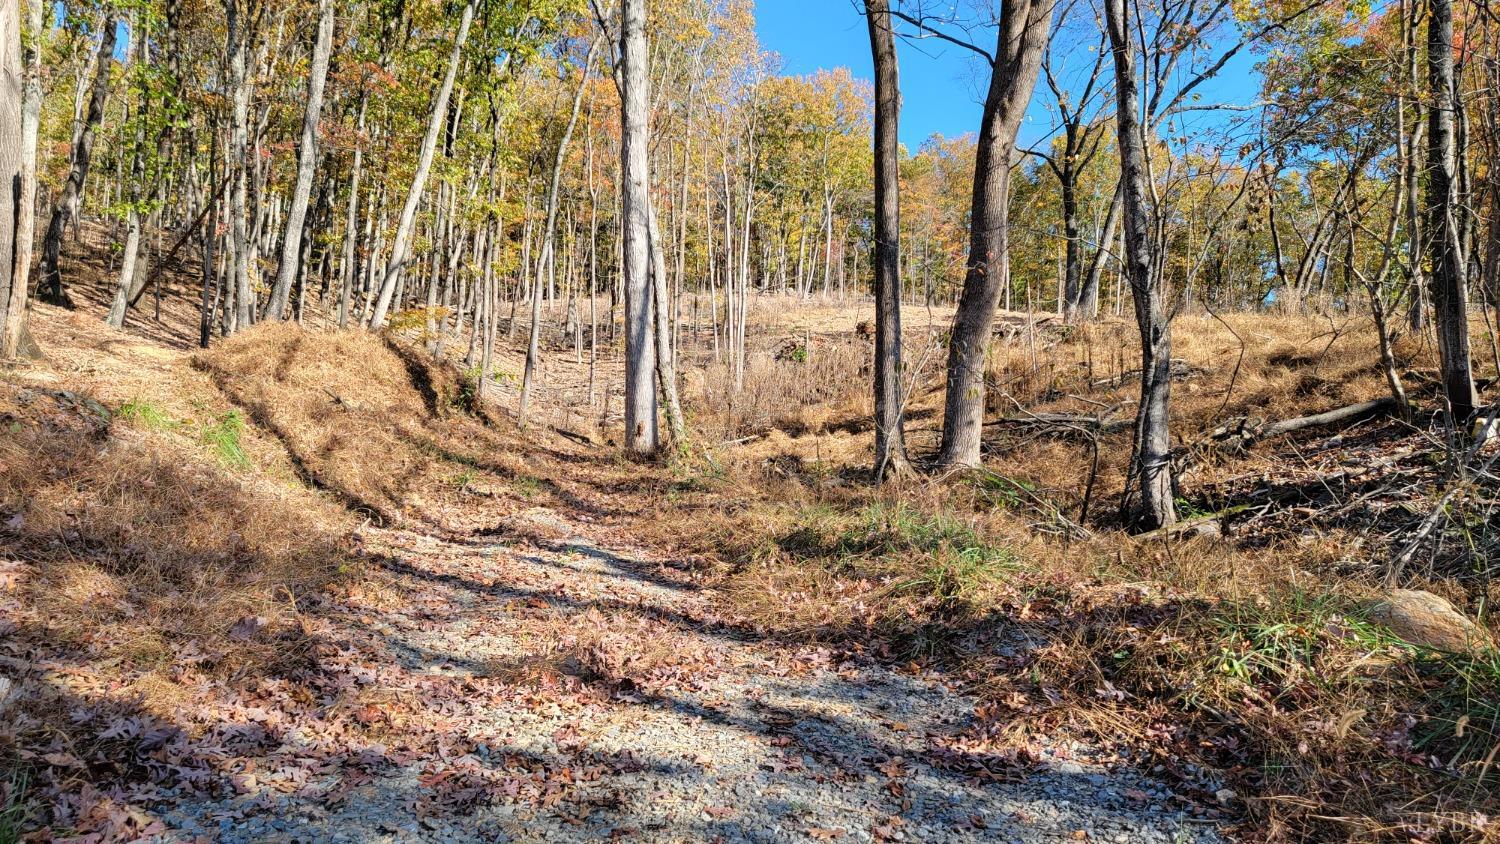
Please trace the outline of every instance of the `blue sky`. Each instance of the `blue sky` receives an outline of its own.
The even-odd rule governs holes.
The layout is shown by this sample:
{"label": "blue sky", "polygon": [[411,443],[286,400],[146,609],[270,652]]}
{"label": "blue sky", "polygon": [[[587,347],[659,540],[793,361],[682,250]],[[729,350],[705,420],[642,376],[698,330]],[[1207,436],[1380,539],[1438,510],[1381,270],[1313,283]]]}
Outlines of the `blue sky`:
{"label": "blue sky", "polygon": [[[982,84],[980,61],[965,49],[932,39],[915,42],[902,40],[897,43],[903,100],[900,140],[913,150],[935,131],[951,137],[977,130],[981,111]],[[856,0],[756,0],[757,31],[763,48],[781,55],[785,74],[807,74],[822,68],[847,67],[860,78],[873,79],[867,28]],[[1247,54],[1233,60],[1215,80],[1203,87],[1205,102],[1247,102],[1255,96],[1260,80],[1253,67],[1255,59]],[[1035,99],[1019,138],[1023,146],[1038,142],[1049,132],[1052,122],[1044,102],[1050,98],[1043,89]],[[1080,66],[1090,63],[1086,45],[1080,43]],[[1084,21],[1069,30],[1069,37],[1076,38]]]}

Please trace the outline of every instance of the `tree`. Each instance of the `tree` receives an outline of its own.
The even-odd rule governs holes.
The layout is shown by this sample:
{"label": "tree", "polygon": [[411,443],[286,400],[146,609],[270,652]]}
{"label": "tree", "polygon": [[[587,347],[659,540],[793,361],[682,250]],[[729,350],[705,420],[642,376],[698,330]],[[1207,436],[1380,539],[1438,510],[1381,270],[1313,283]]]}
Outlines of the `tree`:
{"label": "tree", "polygon": [[1121,162],[1122,211],[1125,229],[1125,275],[1131,288],[1142,349],[1141,387],[1131,468],[1138,482],[1140,499],[1134,519],[1139,527],[1152,530],[1176,522],[1171,470],[1169,407],[1171,379],[1171,322],[1164,299],[1160,275],[1155,271],[1156,245],[1148,201],[1148,164],[1142,123],[1130,0],[1105,0],[1106,26],[1114,61],[1117,110],[1117,139]]}
{"label": "tree", "polygon": [[1454,72],[1454,28],[1452,0],[1429,0],[1427,57],[1429,94],[1426,211],[1427,252],[1431,258],[1430,286],[1432,306],[1438,335],[1442,380],[1449,409],[1455,422],[1462,423],[1473,415],[1478,399],[1472,376],[1468,323],[1466,243],[1460,220],[1456,116],[1460,106]]}
{"label": "tree", "polygon": [[411,259],[410,250],[417,209],[423,197],[438,141],[448,115],[448,104],[453,91],[464,47],[467,41],[475,10],[475,0],[469,0],[464,8],[445,74],[432,108],[426,134],[422,144],[417,165],[398,224],[393,241],[389,260],[381,285],[378,299],[367,323],[373,331],[383,327],[398,284],[407,264]]}
{"label": "tree", "polygon": [[277,319],[284,318],[290,292],[299,270],[303,231],[318,159],[318,141],[325,86],[332,49],[334,17],[332,0],[318,0],[319,19],[308,79],[307,101],[299,146],[297,177],[286,222],[278,273],[268,307],[268,316]]}
{"label": "tree", "polygon": [[27,22],[22,35],[24,74],[20,121],[21,143],[20,183],[16,217],[13,268],[8,289],[0,284],[0,359],[11,359],[22,355],[37,356],[39,351],[30,336],[27,320],[27,302],[34,243],[37,184],[37,147],[42,99],[41,49],[45,0],[26,0]]}
{"label": "tree", "polygon": [[656,396],[653,380],[656,353],[652,321],[652,282],[650,271],[649,118],[649,58],[646,34],[646,0],[623,0],[620,13],[619,56],[616,76],[621,102],[622,233],[623,247],[622,273],[625,298],[626,391],[625,398],[625,451],[635,454],[653,454],[659,447]]}
{"label": "tree", "polygon": [[994,55],[980,50],[990,64],[991,76],[983,110],[972,194],[969,258],[949,345],[940,466],[974,467],[979,465],[984,405],[984,378],[994,317],[1002,290],[1008,282],[1009,200],[1012,161],[1017,133],[1033,92],[1050,30],[1054,0],[1006,0],[1002,3]]}
{"label": "tree", "polygon": [[532,304],[530,327],[518,413],[521,424],[525,425],[533,382],[540,353],[540,337],[544,278],[550,261],[554,260],[554,242],[561,181],[569,145],[577,124],[598,44],[597,39],[591,41],[581,69],[580,79],[574,95],[568,120],[556,148],[547,195],[541,251],[537,261],[531,294]]}
{"label": "tree", "polygon": [[20,211],[24,198],[22,165],[23,159],[22,109],[23,87],[23,68],[21,58],[21,18],[17,0],[0,0],[0,322],[10,334],[13,293],[18,286],[24,291],[23,271],[17,261],[18,241],[28,234],[20,229]]}
{"label": "tree", "polygon": [[[1096,122],[1094,104],[1099,97],[1101,76],[1105,64],[1103,42],[1091,48],[1087,75],[1078,92],[1070,91],[1061,77],[1064,60],[1057,55],[1060,49],[1070,54],[1077,52],[1081,44],[1074,42],[1062,48],[1062,38],[1054,37],[1042,65],[1043,77],[1056,105],[1056,118],[1061,132],[1054,151],[1033,150],[1046,164],[1057,180],[1061,207],[1065,256],[1061,284],[1061,307],[1068,322],[1097,315],[1100,274],[1093,272],[1084,275],[1080,204],[1080,187],[1083,174],[1100,150],[1106,124]],[[1072,9],[1072,4],[1059,14],[1065,18]]]}
{"label": "tree", "polygon": [[874,369],[875,431],[874,475],[878,482],[889,474],[900,475],[907,470],[900,382],[902,353],[900,253],[900,185],[898,128],[901,103],[896,49],[888,0],[866,0],[866,15],[875,70],[875,145],[874,178],[875,212],[874,224],[876,325]]}
{"label": "tree", "polygon": [[233,307],[226,306],[227,324],[226,333],[249,327],[253,319],[253,293],[250,277],[251,266],[248,221],[250,194],[249,176],[251,79],[247,65],[247,55],[253,35],[255,14],[259,9],[259,0],[224,0],[226,23],[226,53],[231,105],[230,145],[226,166],[232,185],[228,205],[229,218],[227,292]]}
{"label": "tree", "polygon": [[44,300],[61,305],[71,304],[64,290],[59,264],[62,240],[89,171],[97,129],[104,115],[114,51],[117,39],[117,18],[111,9],[102,16],[96,58],[96,67],[86,115],[74,140],[71,164],[61,197],[57,201],[43,242],[39,292]]}

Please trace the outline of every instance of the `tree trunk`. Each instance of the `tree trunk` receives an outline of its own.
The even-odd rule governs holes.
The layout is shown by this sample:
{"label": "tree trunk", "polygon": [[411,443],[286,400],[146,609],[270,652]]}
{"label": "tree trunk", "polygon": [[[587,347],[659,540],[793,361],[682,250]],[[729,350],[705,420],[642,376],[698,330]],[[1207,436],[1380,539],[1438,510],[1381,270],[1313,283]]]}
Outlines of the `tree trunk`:
{"label": "tree trunk", "polygon": [[[142,221],[140,209],[144,192],[145,170],[145,133],[149,105],[150,89],[143,83],[140,87],[140,102],[134,115],[135,131],[131,144],[127,217],[127,232],[115,296],[105,321],[110,327],[120,329],[124,327],[126,314],[136,287],[142,236]],[[138,65],[150,62],[145,46],[149,39],[149,33],[140,30],[141,20],[137,17],[129,22],[135,50],[134,60]],[[126,127],[132,122],[132,115],[128,105],[125,116]]]}
{"label": "tree trunk", "polygon": [[537,262],[531,304],[531,322],[519,406],[519,421],[522,426],[526,424],[530,397],[539,356],[539,344],[544,271],[553,259],[555,250],[554,243],[559,194],[567,150],[576,127],[593,62],[599,44],[596,38],[591,44],[585,59],[579,84],[575,93],[569,118],[556,150],[547,197],[541,251]]}
{"label": "tree trunk", "polygon": [[1117,185],[1103,225],[1100,230],[1095,253],[1083,282],[1079,297],[1079,310],[1082,315],[1089,318],[1097,316],[1099,311],[1099,292],[1104,271],[1111,253],[1109,246],[1116,239],[1122,202],[1122,191]]}
{"label": "tree trunk", "polygon": [[[19,159],[15,219],[12,270],[8,275],[0,273],[0,359],[15,359],[21,355],[37,356],[38,351],[30,337],[27,322],[27,297],[34,238],[37,183],[36,154],[42,96],[40,59],[44,14],[44,0],[26,0],[27,19],[24,36],[25,44],[19,56],[13,56],[10,51],[21,46],[23,35],[17,18],[15,34],[9,31],[9,18],[0,27],[0,83],[6,116],[1,126],[19,125]],[[25,75],[19,81],[19,120],[12,124],[9,100],[13,73]],[[0,0],[1,16],[19,12]],[[4,147],[0,157],[9,155],[9,138],[0,142]],[[8,160],[3,166],[6,173],[10,173]],[[9,236],[0,231],[0,241]],[[5,184],[14,183],[7,176]],[[8,129],[0,128],[1,135]]]}
{"label": "tree trunk", "polygon": [[380,293],[369,319],[369,326],[373,331],[382,328],[407,262],[417,209],[426,187],[439,137],[448,115],[448,103],[453,90],[464,47],[468,37],[475,10],[475,0],[469,0],[464,8],[445,76],[433,105],[428,127],[420,152],[418,163],[396,231],[387,267],[381,284]]}
{"label": "tree trunk", "polygon": [[1141,391],[1131,472],[1138,481],[1140,498],[1133,519],[1141,530],[1154,530],[1176,522],[1171,473],[1169,421],[1171,329],[1159,276],[1155,272],[1155,243],[1148,198],[1148,166],[1143,129],[1141,125],[1133,30],[1129,18],[1128,0],[1106,0],[1106,22],[1115,64],[1118,144],[1121,161],[1122,207],[1125,241],[1125,275],[1131,288],[1141,341]]}
{"label": "tree trunk", "polygon": [[[212,191],[207,201],[212,205],[205,217],[207,225],[202,234],[202,285],[200,307],[199,346],[208,349],[213,325],[212,304],[217,300],[216,265],[215,245],[218,239],[221,203],[219,191]],[[218,179],[218,133],[211,133],[208,172],[210,183]]]}
{"label": "tree trunk", "polygon": [[672,443],[679,451],[687,446],[687,432],[678,394],[674,360],[670,344],[672,334],[665,255],[655,209],[651,207],[648,211],[650,249],[652,270],[652,284],[656,355],[656,372]]}
{"label": "tree trunk", "polygon": [[1063,280],[1065,302],[1064,313],[1068,322],[1074,322],[1082,316],[1092,316],[1090,309],[1097,304],[1097,286],[1091,292],[1092,302],[1085,303],[1085,291],[1082,286],[1083,279],[1079,213],[1079,204],[1077,196],[1077,174],[1070,164],[1064,163],[1059,171],[1063,214],[1065,245]]}
{"label": "tree trunk", "polygon": [[875,144],[874,177],[875,303],[876,307],[874,369],[875,434],[874,476],[877,481],[906,473],[908,467],[904,436],[903,411],[900,386],[902,346],[901,317],[900,243],[899,120],[901,103],[897,57],[888,0],[866,0],[866,14],[875,71]]}
{"label": "tree trunk", "polygon": [[[27,235],[20,227],[20,211],[24,199],[22,105],[24,84],[21,54],[21,29],[20,10],[16,0],[0,0],[0,324],[10,327],[13,291],[19,286],[24,293],[23,271],[16,259],[20,240]],[[17,309],[16,321],[20,319],[21,309]],[[14,356],[11,351],[5,358]]]}
{"label": "tree trunk", "polygon": [[1458,209],[1462,200],[1458,194],[1455,113],[1460,106],[1457,95],[1453,55],[1454,46],[1452,0],[1429,0],[1428,66],[1430,102],[1428,132],[1427,231],[1432,268],[1430,286],[1446,398],[1455,423],[1463,423],[1473,415],[1478,399],[1472,376],[1467,309],[1466,260]]}
{"label": "tree trunk", "polygon": [[622,269],[625,299],[626,355],[624,448],[627,452],[638,455],[653,454],[659,447],[656,394],[654,387],[655,353],[651,315],[652,284],[650,275],[649,216],[649,84],[646,27],[646,0],[622,0],[618,77],[621,100],[622,164]]}
{"label": "tree trunk", "polygon": [[979,466],[984,401],[984,378],[994,315],[1002,292],[1008,282],[1008,204],[1012,155],[1019,126],[1034,90],[1051,25],[1053,0],[1009,0],[1003,3],[995,59],[984,109],[977,151],[971,211],[971,241],[966,275],[954,320],[948,360],[942,446],[938,464],[951,467]]}
{"label": "tree trunk", "polygon": [[117,36],[117,19],[113,13],[103,15],[95,72],[86,115],[75,140],[72,161],[62,194],[56,205],[43,243],[39,293],[45,301],[71,307],[71,302],[64,291],[59,265],[61,245],[70,214],[77,205],[91,160],[96,131],[103,117],[108,93],[110,73]]}
{"label": "tree trunk", "polygon": [[226,164],[233,183],[228,204],[229,226],[226,286],[235,306],[231,309],[226,307],[227,334],[249,327],[253,313],[253,297],[250,278],[249,236],[247,219],[249,200],[249,126],[250,82],[248,75],[246,54],[249,38],[241,0],[225,0],[227,53],[231,104],[230,142]]}
{"label": "tree trunk", "polygon": [[308,80],[307,100],[299,147],[298,170],[290,210],[287,216],[277,279],[271,294],[268,315],[276,319],[283,318],[293,282],[298,274],[304,224],[318,160],[318,139],[325,84],[330,62],[334,24],[333,0],[318,0],[319,16],[317,36],[314,46]]}

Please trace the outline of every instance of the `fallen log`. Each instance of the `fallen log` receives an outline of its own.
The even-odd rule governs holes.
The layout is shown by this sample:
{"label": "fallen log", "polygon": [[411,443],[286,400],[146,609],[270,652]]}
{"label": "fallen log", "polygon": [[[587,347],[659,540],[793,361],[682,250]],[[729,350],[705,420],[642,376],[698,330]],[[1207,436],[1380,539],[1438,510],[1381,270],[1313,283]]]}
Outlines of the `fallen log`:
{"label": "fallen log", "polygon": [[1396,407],[1395,399],[1388,397],[1355,404],[1330,410],[1322,413],[1274,422],[1266,422],[1262,420],[1242,419],[1214,430],[1206,438],[1218,442],[1236,442],[1244,446],[1304,429],[1334,425],[1350,425],[1392,412]]}
{"label": "fallen log", "polygon": [[1043,413],[1018,416],[1004,417],[986,422],[985,426],[1006,426],[1044,428],[1070,428],[1103,433],[1112,433],[1128,429],[1132,423],[1128,420],[1112,420],[1097,416],[1054,413]]}
{"label": "fallen log", "polygon": [[1216,512],[1177,521],[1170,525],[1139,535],[1138,539],[1145,540],[1173,538],[1184,534],[1206,538],[1223,536],[1229,523],[1237,518],[1255,509],[1263,511],[1271,505],[1237,504]]}

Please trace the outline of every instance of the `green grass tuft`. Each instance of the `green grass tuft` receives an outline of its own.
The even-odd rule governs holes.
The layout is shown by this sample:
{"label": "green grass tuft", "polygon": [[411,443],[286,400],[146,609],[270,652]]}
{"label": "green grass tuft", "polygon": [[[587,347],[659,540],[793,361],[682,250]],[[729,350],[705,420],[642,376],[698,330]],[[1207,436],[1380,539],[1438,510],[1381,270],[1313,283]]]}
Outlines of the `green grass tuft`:
{"label": "green grass tuft", "polygon": [[117,415],[149,430],[170,430],[182,424],[170,416],[159,406],[149,400],[138,398],[134,398],[122,405]]}
{"label": "green grass tuft", "polygon": [[522,499],[529,501],[539,495],[542,489],[542,482],[537,478],[525,475],[517,475],[511,482],[513,488]]}
{"label": "green grass tuft", "polygon": [[5,783],[0,786],[0,844],[14,844],[22,840],[22,832],[26,815],[24,796],[29,789],[30,779],[28,772],[18,764],[14,764]]}
{"label": "green grass tuft", "polygon": [[250,467],[251,461],[243,449],[241,439],[245,429],[245,418],[238,410],[233,410],[217,418],[217,422],[205,428],[202,437],[204,443],[211,447],[220,459],[226,464],[234,468],[244,469]]}

